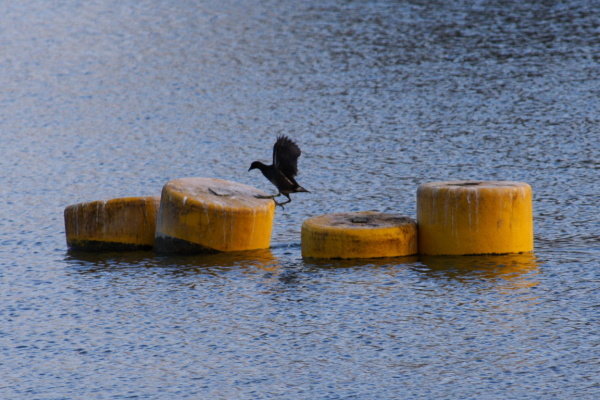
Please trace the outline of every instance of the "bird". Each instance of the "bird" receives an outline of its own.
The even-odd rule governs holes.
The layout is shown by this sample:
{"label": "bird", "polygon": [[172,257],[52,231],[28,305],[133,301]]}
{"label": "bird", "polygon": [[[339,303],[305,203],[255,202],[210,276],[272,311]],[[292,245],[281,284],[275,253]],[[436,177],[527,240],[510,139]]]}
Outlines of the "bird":
{"label": "bird", "polygon": [[[256,195],[257,198],[273,199],[276,205],[284,209],[283,205],[291,202],[290,194],[300,192],[310,192],[302,187],[296,182],[295,177],[298,171],[297,165],[297,161],[302,152],[297,144],[285,135],[278,135],[273,148],[273,161],[272,165],[266,165],[259,161],[252,162],[248,171],[255,169],[259,169],[266,178],[278,189],[278,193],[274,195],[264,196]],[[281,195],[286,196],[288,200],[284,202],[277,202],[274,198]]]}

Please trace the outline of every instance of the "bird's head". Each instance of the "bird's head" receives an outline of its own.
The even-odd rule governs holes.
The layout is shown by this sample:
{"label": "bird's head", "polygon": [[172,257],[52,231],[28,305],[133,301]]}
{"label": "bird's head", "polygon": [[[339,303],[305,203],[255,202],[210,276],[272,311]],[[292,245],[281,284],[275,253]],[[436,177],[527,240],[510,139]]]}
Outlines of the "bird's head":
{"label": "bird's head", "polygon": [[263,163],[258,161],[253,161],[248,171],[249,171],[253,169],[260,169],[260,168],[265,165]]}

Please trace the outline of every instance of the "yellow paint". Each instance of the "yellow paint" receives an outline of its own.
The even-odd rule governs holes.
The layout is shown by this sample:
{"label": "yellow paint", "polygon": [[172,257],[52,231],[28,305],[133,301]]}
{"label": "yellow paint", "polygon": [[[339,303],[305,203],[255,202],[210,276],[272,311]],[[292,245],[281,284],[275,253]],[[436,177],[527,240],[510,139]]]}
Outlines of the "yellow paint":
{"label": "yellow paint", "polygon": [[160,203],[160,197],[156,196],[134,197],[113,199],[104,201],[95,201],[71,205],[65,208],[64,213],[66,239],[69,247],[87,250],[149,247],[153,247],[157,211]]}
{"label": "yellow paint", "polygon": [[421,254],[438,255],[499,254],[527,252],[533,251],[532,189],[529,185],[521,182],[499,181],[453,181],[427,183],[420,186],[417,192],[417,219],[419,231],[419,250]]}
{"label": "yellow paint", "polygon": [[[275,209],[273,200],[255,198],[256,195],[266,195],[266,193],[249,186],[224,180],[208,178],[183,178],[168,182],[163,188],[160,208],[157,221],[156,234],[157,244],[163,242],[158,250],[166,252],[179,252],[179,244],[183,243],[201,247],[208,251],[233,251],[269,248]],[[174,239],[179,243],[165,244],[165,240]]]}
{"label": "yellow paint", "polygon": [[412,219],[395,214],[388,214],[373,212],[353,212],[349,213],[332,214],[317,216],[304,221],[301,236],[303,257],[314,258],[339,258],[343,259],[362,258],[390,257],[411,255],[418,253],[416,223]]}

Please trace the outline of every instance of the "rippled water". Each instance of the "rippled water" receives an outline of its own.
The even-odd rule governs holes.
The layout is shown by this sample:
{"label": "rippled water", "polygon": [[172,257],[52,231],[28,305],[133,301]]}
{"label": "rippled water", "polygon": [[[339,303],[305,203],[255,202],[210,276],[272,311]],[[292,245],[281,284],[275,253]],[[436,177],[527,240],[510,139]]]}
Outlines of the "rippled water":
{"label": "rippled water", "polygon": [[[92,2],[4,1],[0,6],[0,253],[0,397],[4,399],[77,399],[424,398],[600,398],[600,278],[600,161],[600,17],[597,0],[533,1],[306,1],[300,2],[107,0]],[[260,173],[246,172],[253,159],[268,161],[275,136],[282,133],[292,136],[303,147],[298,181],[313,193],[296,195],[284,211],[278,210],[270,251],[205,256],[163,257],[150,252],[91,254],[67,252],[62,211],[67,204],[116,197],[158,194],[166,180],[191,176],[217,177],[273,190]],[[301,259],[299,234],[302,220],[317,214],[364,210],[401,213],[414,217],[416,187],[423,182],[453,179],[521,180],[534,187],[535,254],[487,257],[423,257],[351,261],[310,261]]]}

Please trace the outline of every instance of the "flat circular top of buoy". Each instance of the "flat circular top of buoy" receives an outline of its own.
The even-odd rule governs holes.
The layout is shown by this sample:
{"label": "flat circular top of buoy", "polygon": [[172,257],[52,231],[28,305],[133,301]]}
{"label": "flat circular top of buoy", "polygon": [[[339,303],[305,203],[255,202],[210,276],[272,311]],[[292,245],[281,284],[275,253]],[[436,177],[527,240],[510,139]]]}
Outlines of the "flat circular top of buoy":
{"label": "flat circular top of buoy", "polygon": [[400,225],[413,224],[414,220],[408,217],[397,214],[382,213],[369,211],[361,212],[349,212],[323,215],[310,218],[306,222],[322,226],[327,226],[332,228],[349,229],[371,229],[375,227],[380,228],[396,227]]}
{"label": "flat circular top of buoy", "polygon": [[203,199],[211,202],[228,206],[250,207],[263,206],[266,204],[272,204],[272,201],[259,198],[255,196],[264,196],[268,194],[254,187],[239,183],[215,178],[193,177],[189,178],[182,178],[169,181],[166,185],[170,194],[176,194],[184,197],[189,200],[196,199]]}
{"label": "flat circular top of buoy", "polygon": [[421,188],[439,188],[443,187],[460,188],[496,188],[503,187],[501,188],[514,187],[525,187],[529,186],[527,183],[515,181],[474,181],[467,180],[463,181],[452,181],[432,182],[423,184],[418,187]]}

